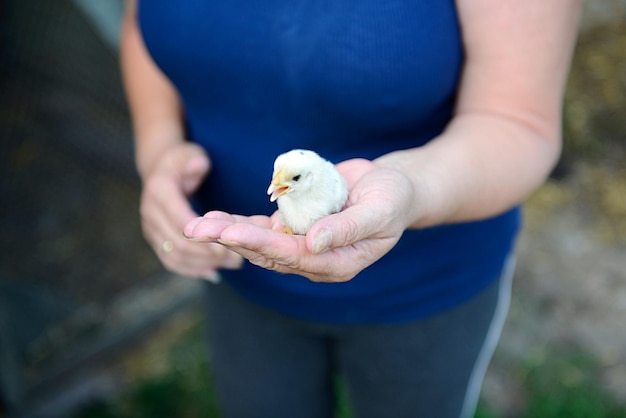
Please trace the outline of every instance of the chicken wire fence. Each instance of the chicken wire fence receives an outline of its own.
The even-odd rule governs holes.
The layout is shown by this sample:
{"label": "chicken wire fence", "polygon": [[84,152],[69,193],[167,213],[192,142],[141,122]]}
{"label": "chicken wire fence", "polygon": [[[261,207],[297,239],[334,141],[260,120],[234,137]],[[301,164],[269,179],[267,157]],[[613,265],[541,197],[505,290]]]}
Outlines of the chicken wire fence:
{"label": "chicken wire fence", "polygon": [[131,130],[120,79],[117,50],[108,43],[87,15],[70,0],[8,0],[0,3],[0,336],[1,403],[15,416],[36,416],[34,405],[55,390],[61,391],[61,378],[104,351],[136,334],[140,328],[188,302],[187,284],[165,274],[141,236],[138,216],[139,182],[134,170]]}

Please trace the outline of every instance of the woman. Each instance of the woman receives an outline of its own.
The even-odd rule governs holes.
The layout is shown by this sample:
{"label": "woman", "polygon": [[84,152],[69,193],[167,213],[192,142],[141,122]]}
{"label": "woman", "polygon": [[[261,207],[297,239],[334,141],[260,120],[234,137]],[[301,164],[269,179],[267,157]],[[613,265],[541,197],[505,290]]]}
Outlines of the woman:
{"label": "woman", "polygon": [[[339,376],[346,382],[352,407],[357,417],[456,417],[473,415],[485,370],[495,347],[507,308],[519,203],[544,181],[559,156],[561,103],[576,32],[579,1],[542,1],[461,0],[326,2],[217,2],[155,0],[138,5],[130,1],[122,38],[122,67],[135,129],[137,166],[143,182],[141,209],[144,234],[167,269],[184,275],[212,280],[220,270],[223,284],[206,286],[213,370],[221,407],[227,417],[321,417],[332,415],[334,377]],[[284,235],[265,193],[275,156],[294,148],[308,148],[333,161],[349,183],[349,198],[343,212],[320,219],[305,236]]]}

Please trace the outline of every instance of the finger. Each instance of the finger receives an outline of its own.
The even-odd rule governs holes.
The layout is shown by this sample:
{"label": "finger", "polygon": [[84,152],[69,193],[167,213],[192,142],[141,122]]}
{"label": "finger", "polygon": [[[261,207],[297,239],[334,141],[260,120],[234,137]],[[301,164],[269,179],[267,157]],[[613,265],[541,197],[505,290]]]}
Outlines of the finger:
{"label": "finger", "polygon": [[240,269],[243,263],[243,258],[239,255],[221,245],[213,243],[205,244],[193,243],[183,240],[182,246],[178,246],[170,241],[166,241],[171,244],[167,247],[167,251],[161,250],[158,253],[160,260],[167,269],[176,273],[191,277],[209,277],[214,276],[217,270],[222,268],[227,269]]}
{"label": "finger", "polygon": [[200,272],[208,271],[213,276],[215,268],[223,268],[236,269],[241,267],[242,261],[239,256],[219,245],[198,245],[185,239],[181,233],[181,228],[177,225],[173,225],[171,220],[157,207],[152,209],[145,222],[146,237],[162,262],[169,270],[188,275],[196,275]]}
{"label": "finger", "polygon": [[262,252],[270,258],[278,258],[281,254],[290,253],[299,253],[306,249],[306,245],[302,236],[292,235],[287,234],[270,229],[268,224],[243,223],[232,223],[222,230],[218,241],[234,247],[239,246],[258,252]]}
{"label": "finger", "polygon": [[[177,249],[176,254],[183,254],[187,257],[193,256],[200,257],[207,257],[207,252],[206,247],[195,246],[188,242],[183,235],[184,228],[189,221],[194,219],[197,215],[187,200],[173,182],[164,182],[160,195],[151,197],[153,200],[147,204],[148,208],[145,216],[150,223],[150,227],[152,234],[157,239],[153,244],[156,248],[165,240],[169,240],[175,243]],[[215,248],[219,251],[219,246]]]}
{"label": "finger", "polygon": [[344,281],[354,277],[353,247],[343,248],[320,255],[312,254],[307,248],[305,237],[286,234],[248,224],[234,224],[223,231],[222,236],[218,241],[247,259],[252,263],[261,267],[285,273],[299,274],[316,281]]}
{"label": "finger", "polygon": [[[278,265],[297,269],[303,256],[306,252],[306,244],[303,237],[286,234],[253,224],[243,223],[237,224],[233,224],[223,230],[218,242],[230,248],[249,260],[253,263],[269,269],[276,270]],[[279,270],[285,272],[285,269]]]}
{"label": "finger", "polygon": [[350,260],[350,256],[340,255],[338,253],[346,249],[339,249],[319,256],[315,256],[307,253],[300,257],[289,258],[282,254],[277,257],[265,248],[255,251],[249,249],[244,247],[229,247],[253,264],[266,269],[275,271],[286,274],[292,274],[302,276],[316,282],[343,282],[352,279],[356,274],[358,270],[352,269],[352,262],[346,262],[346,260]]}
{"label": "finger", "polygon": [[218,284],[221,283],[222,279],[221,275],[218,273],[215,274],[215,275],[208,277],[204,277],[200,278],[202,279],[209,282],[214,284]]}
{"label": "finger", "polygon": [[187,196],[191,195],[200,185],[210,171],[210,161],[205,154],[200,154],[192,157],[187,161],[183,169],[183,174],[182,184],[183,190]]}
{"label": "finger", "polygon": [[204,255],[203,259],[214,268],[237,269],[241,268],[243,263],[243,259],[240,255],[217,243],[191,243],[191,245],[197,247],[203,251]]}
{"label": "finger", "polygon": [[145,185],[142,193],[140,211],[142,217],[149,219],[159,213],[162,217],[161,221],[164,221],[180,231],[187,222],[198,215],[193,210],[187,198],[184,194],[180,185],[170,177],[161,175],[152,177]]}
{"label": "finger", "polygon": [[185,240],[181,233],[186,223],[197,216],[187,199],[186,193],[196,188],[210,169],[210,161],[204,153],[188,146],[181,153],[175,154],[162,166],[163,170],[158,172],[147,181],[142,194],[142,225],[147,239],[166,268],[178,273],[193,277],[202,276],[210,277],[215,275],[215,268],[240,268],[242,261],[241,257],[219,245],[209,246],[199,246]]}
{"label": "finger", "polygon": [[180,254],[181,250],[187,244],[183,239],[180,232],[182,228],[177,225],[176,221],[171,219],[171,215],[168,214],[167,206],[155,199],[151,201],[143,200],[141,208],[142,226],[147,239],[159,256],[162,256],[162,246],[164,242],[171,242],[176,250],[176,254]]}
{"label": "finger", "polygon": [[350,191],[349,201],[344,210],[338,213],[321,219],[313,225],[307,236],[307,246],[314,253],[322,252],[330,248],[337,248],[352,245],[367,238],[382,239],[397,242],[402,233],[412,216],[413,211],[411,194],[412,188],[404,176],[399,176],[396,172],[389,170],[377,170],[375,176],[365,175]]}
{"label": "finger", "polygon": [[172,186],[171,192],[167,194],[165,199],[160,200],[161,207],[169,222],[176,230],[179,235],[187,223],[198,215],[193,209],[187,197],[182,194],[179,190]]}
{"label": "finger", "polygon": [[184,237],[191,240],[216,241],[221,235],[222,231],[235,222],[235,220],[233,216],[224,212],[214,211],[206,214],[202,217],[197,217],[188,222],[184,227],[183,232]]}
{"label": "finger", "polygon": [[249,217],[237,215],[233,215],[220,211],[210,211],[202,217],[195,218],[188,222],[183,229],[183,235],[189,239],[214,241],[221,237],[222,232],[228,227],[234,224],[238,223],[246,225],[255,225],[261,228],[271,228],[272,220],[266,216],[258,215]]}
{"label": "finger", "polygon": [[220,268],[235,270],[242,268],[244,262],[244,258],[239,254],[229,249],[228,249],[224,258],[220,266]]}
{"label": "finger", "polygon": [[337,169],[343,176],[347,181],[349,185],[356,183],[360,179],[367,173],[376,169],[376,165],[372,162],[368,160],[364,159],[351,159],[338,163],[336,166]]}
{"label": "finger", "polygon": [[320,254],[330,249],[350,246],[364,239],[373,237],[379,233],[381,225],[380,217],[376,215],[371,206],[367,207],[362,204],[357,204],[344,209],[342,212],[328,216],[315,223],[307,234],[306,239],[307,249],[314,254]]}

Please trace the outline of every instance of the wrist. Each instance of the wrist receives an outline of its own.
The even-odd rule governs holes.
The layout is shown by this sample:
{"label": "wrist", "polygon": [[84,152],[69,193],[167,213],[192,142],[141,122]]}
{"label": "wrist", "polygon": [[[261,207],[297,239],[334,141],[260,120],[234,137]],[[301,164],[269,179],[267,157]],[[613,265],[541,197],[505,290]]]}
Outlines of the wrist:
{"label": "wrist", "polygon": [[442,222],[440,216],[444,211],[436,208],[440,205],[440,194],[436,192],[437,187],[429,179],[427,170],[416,169],[416,167],[427,167],[428,165],[420,163],[421,156],[418,149],[397,151],[381,156],[373,162],[378,166],[397,173],[399,185],[405,185],[400,187],[403,192],[406,203],[403,218],[405,229],[416,229],[428,227]]}
{"label": "wrist", "polygon": [[145,138],[141,140],[138,139],[135,144],[135,161],[138,174],[143,182],[149,177],[168,155],[177,147],[187,143],[181,138],[172,137],[168,138],[153,138],[149,139]]}

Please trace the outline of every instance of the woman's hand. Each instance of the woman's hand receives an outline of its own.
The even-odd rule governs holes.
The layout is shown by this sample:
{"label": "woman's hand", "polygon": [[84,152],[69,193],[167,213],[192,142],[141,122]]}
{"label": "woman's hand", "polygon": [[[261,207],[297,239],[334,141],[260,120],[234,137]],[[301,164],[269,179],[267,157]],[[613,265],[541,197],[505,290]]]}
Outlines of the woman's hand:
{"label": "woman's hand", "polygon": [[246,217],[214,211],[193,220],[184,228],[184,234],[189,240],[206,242],[212,245],[216,242],[248,259],[253,264],[279,272],[297,274],[317,282],[344,282],[352,279],[361,271],[379,259],[395,245],[408,225],[414,221],[416,211],[414,207],[415,195],[412,184],[401,172],[391,169],[381,168],[374,163],[363,159],[355,159],[340,163],[337,167],[347,180],[350,192],[346,206],[342,212],[325,217],[316,222],[306,236],[289,235],[282,232],[284,228],[275,212],[271,217],[263,216]]}
{"label": "woman's hand", "polygon": [[186,276],[211,280],[217,280],[217,268],[235,269],[241,267],[242,261],[240,256],[218,244],[198,245],[188,241],[181,234],[182,229],[189,221],[198,216],[191,208],[188,198],[197,188],[210,170],[210,160],[199,146],[185,142],[181,142],[164,150],[147,172],[143,173],[143,187],[140,206],[141,222],[144,235],[162,263],[168,270]]}

